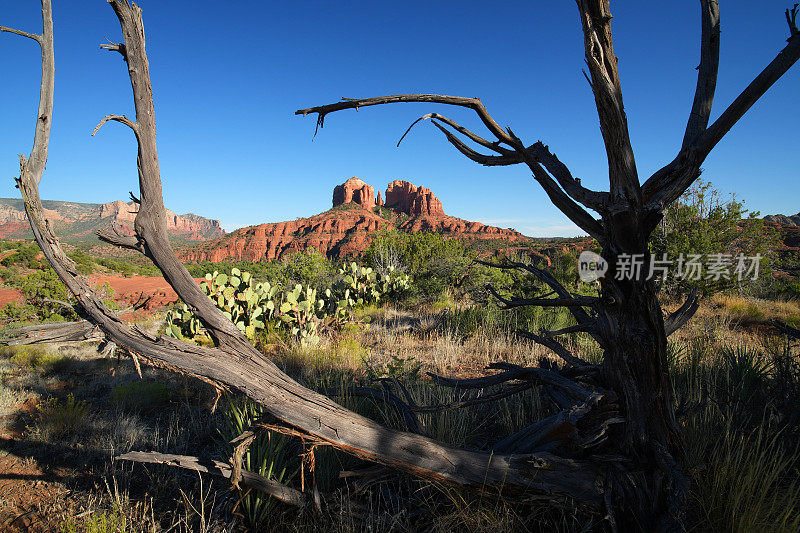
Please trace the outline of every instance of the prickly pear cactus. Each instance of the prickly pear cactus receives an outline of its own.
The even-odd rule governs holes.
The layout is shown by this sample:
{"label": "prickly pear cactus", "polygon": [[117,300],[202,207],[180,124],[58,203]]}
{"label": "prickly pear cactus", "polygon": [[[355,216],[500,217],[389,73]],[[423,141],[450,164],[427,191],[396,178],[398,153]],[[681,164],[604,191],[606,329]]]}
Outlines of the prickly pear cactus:
{"label": "prickly pear cactus", "polygon": [[[206,274],[201,286],[205,293],[215,304],[251,341],[269,322],[282,329],[303,345],[316,345],[319,341],[319,326],[324,319],[328,325],[340,325],[352,319],[351,309],[356,306],[378,301],[385,296],[396,296],[409,287],[410,278],[404,273],[392,271],[381,274],[353,262],[339,270],[341,279],[335,286],[326,290],[323,297],[318,297],[316,289],[298,284],[291,289],[283,291],[268,282],[256,283],[251,274],[233,267],[230,274],[216,272]],[[204,332],[202,325],[187,306],[170,311],[167,316],[167,334],[179,338],[193,339]]]}
{"label": "prickly pear cactus", "polygon": [[194,339],[202,330],[202,325],[187,306],[184,303],[181,308],[172,310],[167,313],[166,320],[166,331],[168,335],[178,338]]}

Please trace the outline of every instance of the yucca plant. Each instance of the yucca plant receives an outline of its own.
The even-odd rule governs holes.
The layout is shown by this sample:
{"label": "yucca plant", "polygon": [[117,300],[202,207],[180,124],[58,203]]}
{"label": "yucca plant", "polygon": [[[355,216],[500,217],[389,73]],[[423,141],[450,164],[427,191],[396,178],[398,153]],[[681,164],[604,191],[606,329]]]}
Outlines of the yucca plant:
{"label": "yucca plant", "polygon": [[[275,432],[263,431],[250,445],[242,460],[242,469],[285,484],[293,479],[298,471],[298,466],[293,463],[287,449],[290,443],[289,437]],[[228,397],[226,408],[223,414],[225,425],[221,433],[227,444],[227,452],[232,454],[233,448],[228,442],[246,431],[265,414],[264,408],[248,399],[240,400]],[[264,529],[271,519],[275,519],[280,503],[272,497],[261,492],[244,489],[245,496],[241,498],[239,510],[249,527],[256,531]]]}

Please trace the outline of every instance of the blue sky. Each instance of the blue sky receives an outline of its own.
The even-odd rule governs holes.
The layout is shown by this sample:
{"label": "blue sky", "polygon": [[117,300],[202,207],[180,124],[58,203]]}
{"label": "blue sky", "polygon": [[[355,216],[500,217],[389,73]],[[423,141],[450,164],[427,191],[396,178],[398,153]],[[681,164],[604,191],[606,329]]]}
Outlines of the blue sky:
{"label": "blue sky", "polygon": [[[396,141],[413,119],[435,110],[480,130],[470,111],[420,104],[393,105],[332,114],[313,142],[314,118],[294,117],[294,110],[346,98],[417,92],[478,96],[501,125],[509,125],[527,143],[542,139],[589,187],[607,188],[607,167],[592,96],[583,74],[583,45],[577,10],[573,2],[235,2],[142,0],[156,106],[165,205],[177,213],[191,212],[221,220],[226,229],[313,215],[330,208],[332,188],[355,174],[382,191],[392,179],[402,178],[433,189],[449,214],[515,229],[534,236],[572,235],[579,232],[551,203],[523,167],[484,168],[461,157],[430,124],[420,124],[398,149]],[[134,139],[124,126],[109,123],[94,139],[89,134],[102,116],[109,113],[133,115],[129,81],[121,57],[98,49],[101,42],[120,40],[120,29],[111,8],[102,0],[53,0],[56,44],[56,101],[49,162],[41,187],[42,198],[100,203],[124,198],[137,187]],[[629,122],[640,174],[644,178],[673,158],[679,147],[694,89],[699,52],[699,1],[639,2],[612,2],[614,35]],[[800,127],[800,66],[795,65],[727,136],[706,161],[704,177],[762,214],[800,212]],[[714,118],[784,46],[788,34],[783,11],[791,2],[734,0],[721,2],[722,52]],[[16,154],[30,151],[38,94],[39,56],[34,42],[4,33],[0,37],[0,118],[0,197],[19,197],[11,179],[19,172]],[[0,24],[40,32],[39,3],[35,0],[4,1],[0,7]]]}

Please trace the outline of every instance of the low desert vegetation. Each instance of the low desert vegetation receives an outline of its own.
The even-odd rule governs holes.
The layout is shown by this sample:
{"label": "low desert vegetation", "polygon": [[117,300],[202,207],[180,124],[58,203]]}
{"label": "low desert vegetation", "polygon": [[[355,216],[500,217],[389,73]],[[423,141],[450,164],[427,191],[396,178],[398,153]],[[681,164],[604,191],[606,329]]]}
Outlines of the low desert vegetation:
{"label": "low desert vegetation", "polygon": [[[321,510],[298,510],[247,486],[234,489],[226,479],[185,473],[166,466],[132,466],[114,458],[134,449],[197,454],[209,458],[229,458],[235,447],[229,442],[255,424],[271,420],[262,407],[245,398],[225,394],[219,399],[207,384],[145,367],[141,378],[129,360],[102,356],[88,346],[72,344],[55,349],[38,345],[1,348],[0,408],[17,441],[6,450],[14,459],[45,467],[63,462],[74,472],[57,483],[78,493],[79,508],[64,500],[51,517],[43,507],[34,514],[66,531],[257,530],[501,530],[580,529],[593,522],[581,512],[482,498],[374,467],[339,452],[272,431],[260,432],[243,457],[242,468],[300,490],[315,489],[326,495]],[[522,308],[503,310],[486,286],[497,287],[500,295],[533,295],[542,289],[539,281],[518,271],[493,268],[479,262],[486,253],[437,234],[379,233],[359,263],[331,260],[315,252],[295,253],[278,262],[205,264],[190,267],[205,283],[207,295],[240,320],[252,341],[301,384],[334,397],[342,405],[392,428],[410,430],[408,417],[385,399],[397,394],[417,406],[439,406],[416,414],[413,422],[424,433],[440,441],[477,450],[490,450],[499,440],[560,409],[540,387],[484,403],[472,392],[440,386],[428,374],[464,377],[484,375],[486,366],[499,361],[525,366],[559,365],[549,351],[518,336],[516,331],[556,330],[574,325],[574,318],[562,309]],[[683,437],[688,445],[678,462],[691,478],[689,522],[695,531],[750,530],[795,531],[800,525],[800,461],[798,413],[800,406],[800,350],[772,329],[773,320],[800,325],[800,304],[790,297],[764,298],[773,288],[765,284],[709,288],[697,316],[670,344],[670,367]],[[545,260],[554,276],[579,294],[597,295],[596,284],[577,282],[576,253],[557,249]],[[202,344],[212,343],[181,303],[152,326]],[[314,343],[295,333],[299,309],[283,308],[293,319],[280,320],[282,304],[307,300],[306,290],[322,305],[308,303]],[[599,361],[601,354],[586,333],[571,334],[565,345],[588,361]],[[37,297],[65,296],[59,282],[43,283],[48,271],[40,268]],[[180,490],[156,501],[166,480]],[[665,286],[664,305],[670,307],[676,294]],[[390,284],[401,273],[406,281],[401,289]],[[667,243],[693,253],[692,243]],[[74,464],[75,453],[88,458],[85,465]],[[523,250],[510,259],[530,258]],[[505,256],[497,252],[491,260],[502,262]]]}
{"label": "low desert vegetation", "polygon": [[[58,356],[46,348],[6,348],[2,354],[3,398],[19,440],[5,451],[37,465],[68,463],[75,473],[59,481],[74,491],[83,511],[67,506],[56,517],[63,531],[148,531],[185,530],[228,531],[238,526],[257,531],[492,530],[581,529],[589,518],[577,512],[474,496],[369,465],[347,455],[271,431],[262,431],[243,457],[243,468],[301,490],[305,483],[327,495],[322,510],[298,510],[250,488],[233,489],[225,479],[187,473],[167,466],[134,466],[113,458],[131,450],[168,450],[178,454],[201,449],[203,457],[230,457],[233,439],[255,423],[271,420],[261,407],[242,397],[223,395],[213,412],[214,390],[202,382],[143,367],[143,380],[128,359],[106,359],[84,346],[64,347]],[[787,346],[780,334],[750,336],[746,324],[720,321],[711,332],[702,316],[670,344],[670,367],[686,448],[679,462],[691,477],[690,522],[694,531],[796,531],[800,524],[800,450],[796,444],[800,435],[800,370],[796,346]],[[438,311],[432,304],[385,303],[363,307],[342,329],[324,334],[315,347],[284,339],[286,343],[264,345],[273,360],[304,385],[332,395],[343,405],[388,426],[407,429],[407,419],[379,395],[363,396],[363,389],[381,390],[385,383],[394,394],[408,394],[416,405],[446,406],[476,399],[475,394],[438,385],[426,374],[480,376],[486,366],[499,360],[525,366],[558,364],[546,349],[515,336],[516,328],[556,328],[571,321],[563,312],[532,314],[526,310],[507,311],[453,300]],[[416,415],[423,432],[449,444],[488,450],[502,438],[524,427],[529,420],[552,414],[560,408],[537,386],[525,393],[463,408],[442,408]],[[578,350],[589,344],[583,334],[575,334],[569,344]],[[165,492],[164,483],[177,483],[181,490]],[[31,397],[34,407],[18,410]]]}

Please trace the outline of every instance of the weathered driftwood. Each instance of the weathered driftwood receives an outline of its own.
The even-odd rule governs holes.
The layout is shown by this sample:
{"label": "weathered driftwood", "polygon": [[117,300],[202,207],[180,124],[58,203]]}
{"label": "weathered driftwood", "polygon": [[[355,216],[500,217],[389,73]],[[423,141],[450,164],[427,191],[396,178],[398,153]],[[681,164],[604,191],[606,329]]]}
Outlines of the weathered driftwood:
{"label": "weathered driftwood", "polygon": [[[228,479],[232,477],[232,470],[231,465],[214,460],[203,460],[197,457],[171,454],[165,454],[157,452],[130,452],[116,457],[116,459],[144,463],[161,464],[208,473]],[[263,492],[285,503],[299,507],[303,507],[308,504],[308,498],[302,492],[260,475],[247,471],[241,471],[239,482],[246,486]]]}
{"label": "weathered driftwood", "polygon": [[104,336],[97,326],[88,321],[82,320],[71,322],[33,325],[7,331],[7,337],[0,339],[0,343],[11,346],[45,343],[102,340]]}

